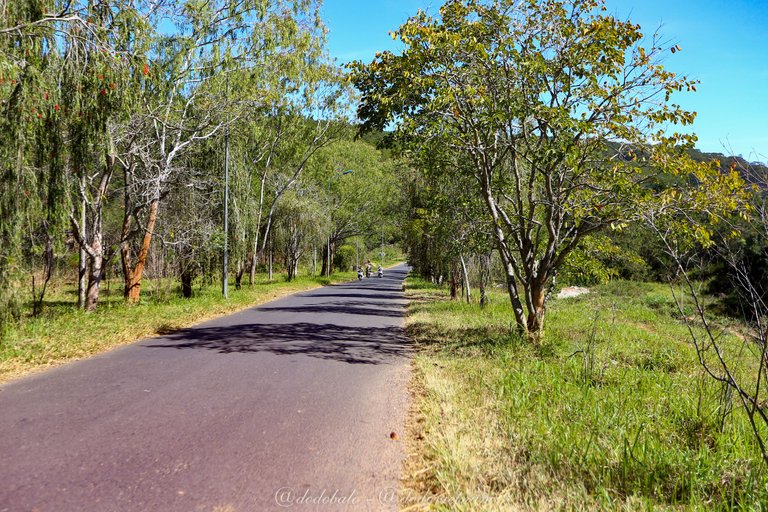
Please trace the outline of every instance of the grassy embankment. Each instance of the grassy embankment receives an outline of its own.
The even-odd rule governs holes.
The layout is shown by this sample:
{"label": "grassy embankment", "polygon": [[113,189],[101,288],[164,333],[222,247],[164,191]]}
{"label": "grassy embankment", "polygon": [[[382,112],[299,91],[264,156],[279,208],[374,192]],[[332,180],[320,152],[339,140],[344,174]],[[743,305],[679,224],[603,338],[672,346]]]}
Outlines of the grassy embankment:
{"label": "grassy embankment", "polygon": [[66,362],[96,354],[141,338],[164,333],[291,294],[335,282],[340,282],[353,279],[356,274],[339,272],[330,278],[301,276],[292,282],[286,282],[284,276],[277,275],[275,280],[269,282],[266,275],[259,275],[253,288],[245,285],[239,291],[230,283],[229,299],[223,299],[219,285],[213,285],[203,288],[196,287],[194,298],[182,299],[175,283],[145,280],[141,302],[133,307],[124,303],[119,285],[113,286],[110,293],[103,291],[97,312],[85,313],[75,308],[77,297],[76,286],[54,283],[47,297],[43,314],[36,318],[26,317],[0,341],[0,382]]}
{"label": "grassy embankment", "polygon": [[[719,387],[703,376],[687,333],[667,286],[618,281],[577,298],[553,300],[548,312],[546,342],[539,347],[512,334],[511,315],[505,294],[492,292],[490,306],[482,312],[478,306],[448,301],[447,292],[411,276],[407,289],[411,301],[407,329],[421,349],[415,359],[414,400],[407,443],[410,454],[404,474],[404,505],[410,509],[473,510],[540,510],[768,509],[768,477],[745,415],[734,396],[731,413]],[[738,338],[731,337],[734,351],[744,346]]]}

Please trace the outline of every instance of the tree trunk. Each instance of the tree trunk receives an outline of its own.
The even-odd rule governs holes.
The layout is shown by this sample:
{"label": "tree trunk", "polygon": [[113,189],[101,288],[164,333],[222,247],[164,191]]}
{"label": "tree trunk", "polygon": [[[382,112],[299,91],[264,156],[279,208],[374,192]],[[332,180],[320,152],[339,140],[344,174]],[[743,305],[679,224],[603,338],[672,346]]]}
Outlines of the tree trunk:
{"label": "tree trunk", "polygon": [[295,278],[296,274],[296,266],[294,260],[292,256],[287,256],[287,259],[286,264],[288,276],[287,281],[291,281]]}
{"label": "tree trunk", "polygon": [[490,213],[493,219],[493,232],[498,250],[503,263],[506,280],[507,290],[517,325],[519,329],[522,333],[527,334],[527,324],[522,302],[517,287],[517,283],[515,272],[514,260],[509,247],[503,230],[501,226],[502,222],[495,199],[491,193],[487,173],[482,184],[484,199]]}
{"label": "tree trunk", "polygon": [[240,290],[242,286],[242,279],[246,268],[245,263],[242,258],[238,258],[236,265],[236,290]]}
{"label": "tree trunk", "polygon": [[535,282],[530,285],[530,292],[531,302],[527,319],[527,329],[529,338],[537,340],[543,337],[544,331],[545,303],[546,293],[545,286],[541,283]]}
{"label": "tree trunk", "polygon": [[466,300],[468,304],[471,303],[471,292],[470,288],[469,279],[466,263],[462,255],[460,259],[463,275],[463,279],[464,285],[466,289]]}
{"label": "tree trunk", "polygon": [[101,279],[103,274],[102,270],[103,260],[102,233],[99,225],[98,231],[95,225],[93,239],[90,245],[92,253],[89,264],[88,281],[85,304],[85,310],[90,312],[95,310],[98,303]]}
{"label": "tree trunk", "polygon": [[131,261],[130,246],[127,242],[121,247],[121,251],[123,258],[123,262],[125,283],[124,296],[129,303],[135,303],[139,301],[141,290],[141,282],[157,218],[157,214],[159,203],[159,199],[154,199],[150,204],[145,230],[140,250],[135,265],[131,267]]}
{"label": "tree trunk", "polygon": [[182,296],[185,298],[191,298],[193,289],[192,285],[194,277],[194,273],[189,265],[182,264],[182,268],[180,276],[181,280]]}
{"label": "tree trunk", "polygon": [[249,287],[253,287],[255,280],[257,261],[257,256],[256,252],[251,252],[249,255],[248,263],[249,271],[249,281],[248,283]]}
{"label": "tree trunk", "polygon": [[[511,302],[516,322],[522,333],[527,333],[527,326],[525,319],[522,303],[520,299],[516,281],[514,276],[514,272],[508,268],[506,274],[506,282],[507,292]],[[504,267],[508,267],[512,264],[509,264]]]}
{"label": "tree trunk", "polygon": [[[85,308],[86,296],[87,261],[88,257],[84,246],[81,242],[79,253],[78,293],[78,305],[81,309]],[[81,198],[80,219],[80,239],[85,242],[86,238],[86,198]],[[84,174],[81,178],[81,190],[85,190],[85,177]]]}
{"label": "tree trunk", "polygon": [[248,284],[249,288],[254,286],[255,281],[256,269],[257,263],[256,254],[255,250],[249,254],[249,277]]}
{"label": "tree trunk", "polygon": [[450,300],[458,300],[458,273],[455,266],[455,263],[451,263],[450,276]]}
{"label": "tree trunk", "polygon": [[490,271],[491,253],[487,253],[479,255],[479,278],[480,300],[480,307],[483,308],[487,305],[487,295],[486,288],[490,280]]}
{"label": "tree trunk", "polygon": [[39,293],[37,293],[34,272],[32,276],[33,314],[36,318],[42,311],[43,302],[47,287],[51,277],[54,262],[53,241],[49,234],[46,238],[46,245],[44,257],[44,262],[43,281]]}
{"label": "tree trunk", "polygon": [[[100,179],[92,201],[92,223],[90,229],[86,227],[87,216],[85,212],[87,204],[85,195],[85,180],[81,177],[81,191],[82,209],[79,223],[72,213],[70,215],[73,231],[82,252],[86,253],[88,257],[88,281],[83,304],[85,311],[95,311],[99,299],[100,283],[104,275],[103,268],[104,257],[103,238],[103,202],[107,194],[112,174],[114,169],[115,158],[110,151],[106,156],[105,166]],[[90,241],[86,238],[89,231],[91,234]]]}
{"label": "tree trunk", "polygon": [[301,233],[298,222],[292,217],[289,222],[288,237],[286,248],[286,259],[289,281],[295,279],[298,273],[298,265],[302,254],[301,245]]}
{"label": "tree trunk", "polygon": [[330,260],[329,255],[329,251],[330,247],[327,242],[323,247],[322,255],[323,259],[322,261],[321,276],[330,276],[329,265]]}
{"label": "tree trunk", "polygon": [[273,281],[273,268],[274,246],[274,242],[270,241],[269,255],[268,260],[268,277],[269,281]]}
{"label": "tree trunk", "polygon": [[330,275],[334,273],[335,269],[334,261],[335,257],[336,242],[333,240],[331,240],[330,247],[330,255],[329,259],[330,269]]}

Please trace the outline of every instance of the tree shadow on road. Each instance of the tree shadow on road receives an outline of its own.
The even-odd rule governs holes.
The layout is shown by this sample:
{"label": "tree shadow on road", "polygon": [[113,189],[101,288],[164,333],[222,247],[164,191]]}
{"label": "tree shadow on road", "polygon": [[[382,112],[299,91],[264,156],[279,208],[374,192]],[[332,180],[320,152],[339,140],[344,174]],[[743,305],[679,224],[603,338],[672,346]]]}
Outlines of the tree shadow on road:
{"label": "tree shadow on road", "polygon": [[296,294],[297,297],[320,298],[318,297],[332,297],[348,299],[369,299],[376,300],[399,301],[406,301],[401,292],[397,294],[391,293],[362,294],[354,293],[356,294],[342,293],[305,293],[305,294]]}
{"label": "tree shadow on road", "polygon": [[402,329],[398,327],[353,327],[328,324],[291,323],[287,324],[251,324],[221,327],[209,327],[184,329],[163,338],[142,342],[141,347],[164,349],[199,349],[215,351],[222,354],[265,352],[280,355],[301,355],[355,364],[389,364],[409,355],[412,349]]}
{"label": "tree shadow on road", "polygon": [[358,290],[362,290],[370,292],[377,292],[388,293],[390,298],[402,298],[401,291],[402,293],[402,284],[395,286],[380,286],[366,285],[366,281],[359,282],[358,281],[351,283],[347,283],[340,285],[335,285],[331,287],[325,287],[329,289]]}
{"label": "tree shadow on road", "polygon": [[340,303],[324,303],[324,304],[277,307],[260,307],[259,311],[276,312],[307,313],[336,314],[363,315],[364,316],[379,316],[395,318],[401,318],[405,316],[403,308],[389,309],[386,306],[361,303],[368,307],[362,307],[357,305]]}

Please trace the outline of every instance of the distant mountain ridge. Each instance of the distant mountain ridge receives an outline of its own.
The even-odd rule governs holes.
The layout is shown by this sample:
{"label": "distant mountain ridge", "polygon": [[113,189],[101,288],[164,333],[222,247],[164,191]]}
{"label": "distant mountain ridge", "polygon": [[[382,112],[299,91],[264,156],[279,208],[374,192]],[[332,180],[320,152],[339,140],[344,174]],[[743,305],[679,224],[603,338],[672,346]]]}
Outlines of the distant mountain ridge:
{"label": "distant mountain ridge", "polygon": [[690,157],[697,161],[704,162],[719,161],[721,170],[725,172],[733,168],[739,171],[743,178],[750,183],[758,182],[764,185],[768,182],[768,164],[758,161],[750,162],[740,156],[727,156],[721,153],[707,152],[703,152],[695,148],[687,151]]}

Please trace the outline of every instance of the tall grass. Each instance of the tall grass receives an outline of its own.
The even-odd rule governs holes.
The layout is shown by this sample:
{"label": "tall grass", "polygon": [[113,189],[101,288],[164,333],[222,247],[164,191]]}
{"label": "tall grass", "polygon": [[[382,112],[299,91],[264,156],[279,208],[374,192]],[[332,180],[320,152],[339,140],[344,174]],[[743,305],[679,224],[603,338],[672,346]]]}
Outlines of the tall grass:
{"label": "tall grass", "polygon": [[[407,464],[405,503],[416,508],[432,506],[443,510],[596,509],[733,509],[760,510],[768,508],[768,477],[745,415],[721,388],[703,375],[668,288],[657,284],[614,282],[577,298],[552,300],[548,313],[545,343],[536,346],[515,335],[508,303],[502,293],[492,293],[487,309],[448,300],[447,292],[415,278],[409,278],[411,303],[407,329],[422,349],[415,360],[418,394],[412,415],[410,439],[412,455]],[[742,344],[734,335],[731,339],[734,352]]]}

